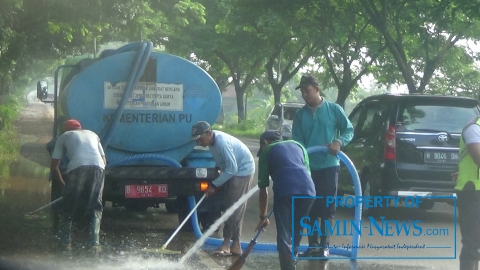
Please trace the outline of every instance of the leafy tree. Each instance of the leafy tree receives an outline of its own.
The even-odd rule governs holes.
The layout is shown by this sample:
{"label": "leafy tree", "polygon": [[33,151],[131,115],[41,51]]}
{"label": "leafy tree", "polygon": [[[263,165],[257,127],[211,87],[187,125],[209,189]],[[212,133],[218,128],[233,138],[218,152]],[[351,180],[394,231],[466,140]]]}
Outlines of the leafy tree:
{"label": "leafy tree", "polygon": [[[378,70],[376,77],[383,77],[379,80],[388,84],[403,81],[407,86],[410,93],[422,93],[428,90],[428,86],[440,66],[453,65],[461,58],[449,58],[452,62],[445,61],[448,52],[456,46],[459,40],[467,38],[476,38],[480,36],[478,30],[478,13],[471,10],[473,5],[478,7],[478,3],[458,0],[454,1],[441,0],[437,1],[426,1],[358,0],[364,9],[362,13],[365,17],[378,31],[384,38],[390,55],[378,61],[382,68]],[[396,75],[396,71],[400,71],[401,79]],[[449,74],[442,74],[442,76],[449,76]]]}
{"label": "leafy tree", "polygon": [[429,84],[429,93],[466,96],[478,98],[480,93],[480,73],[471,54],[467,54],[464,48],[455,47],[448,51],[445,56],[445,62],[451,64],[445,65],[441,65],[435,73],[436,76],[433,77]]}
{"label": "leafy tree", "polygon": [[10,85],[23,73],[27,72],[23,67],[29,67],[28,62],[63,58],[67,56],[92,52],[93,40],[97,40],[99,44],[111,41],[126,41],[139,40],[141,32],[144,37],[155,41],[154,29],[165,29],[160,38],[164,38],[176,24],[183,25],[189,21],[203,21],[203,6],[189,0],[173,0],[169,1],[151,0],[136,1],[126,0],[86,0],[82,1],[64,0],[3,0],[0,15],[0,93],[8,93]]}
{"label": "leafy tree", "polygon": [[227,15],[226,19],[231,27],[242,28],[258,38],[258,46],[249,49],[261,52],[266,59],[264,66],[265,78],[272,89],[275,103],[280,102],[282,90],[286,83],[292,79],[307,62],[313,56],[320,52],[320,45],[323,41],[322,28],[315,26],[319,24],[315,15],[322,12],[319,3],[314,3],[310,6],[293,1],[284,1],[262,0],[258,1],[250,0],[236,0],[232,2],[232,8]]}
{"label": "leafy tree", "polygon": [[263,55],[260,51],[262,48],[259,37],[243,28],[232,25],[224,18],[232,7],[228,0],[203,0],[199,2],[205,7],[206,16],[206,20],[205,24],[197,24],[175,29],[175,33],[163,42],[169,52],[179,52],[184,55],[189,55],[194,54],[197,60],[203,61],[208,70],[213,71],[216,81],[225,83],[225,75],[228,75],[229,83],[233,84],[235,88],[238,114],[238,122],[244,121],[245,115],[244,96],[248,88],[254,80],[261,72],[261,68],[265,59]]}
{"label": "leafy tree", "polygon": [[344,107],[347,99],[351,92],[358,90],[358,83],[362,77],[370,73],[373,65],[378,58],[384,53],[386,47],[382,37],[371,24],[360,15],[359,6],[351,2],[343,2],[324,0],[321,5],[324,12],[320,15],[329,17],[327,19],[323,18],[323,37],[326,42],[322,43],[321,50],[321,54],[316,57],[314,63],[318,68],[315,72],[326,89],[335,86],[338,90],[336,101],[340,106]]}

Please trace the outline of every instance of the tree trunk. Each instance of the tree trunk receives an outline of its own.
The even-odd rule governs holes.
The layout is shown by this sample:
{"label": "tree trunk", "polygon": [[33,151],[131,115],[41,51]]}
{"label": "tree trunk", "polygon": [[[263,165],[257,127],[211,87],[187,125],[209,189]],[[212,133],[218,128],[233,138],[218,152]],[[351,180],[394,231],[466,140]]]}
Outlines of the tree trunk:
{"label": "tree trunk", "polygon": [[343,108],[345,108],[345,104],[346,100],[350,94],[352,87],[352,85],[346,83],[342,83],[339,87],[338,89],[338,93],[336,103],[342,107]]}
{"label": "tree trunk", "polygon": [[0,77],[0,95],[7,95],[9,94],[9,90],[10,86],[9,78],[4,76],[5,77]]}
{"label": "tree trunk", "polygon": [[274,104],[276,104],[280,102],[281,100],[281,95],[282,85],[280,84],[273,84],[272,87],[274,99]]}
{"label": "tree trunk", "polygon": [[228,85],[228,80],[222,79],[224,78],[220,79],[216,78],[215,81],[221,92],[221,93],[225,92]]}
{"label": "tree trunk", "polygon": [[244,97],[244,91],[236,87],[235,90],[237,103],[238,115],[238,123],[240,123],[245,120],[245,109],[243,97]]}

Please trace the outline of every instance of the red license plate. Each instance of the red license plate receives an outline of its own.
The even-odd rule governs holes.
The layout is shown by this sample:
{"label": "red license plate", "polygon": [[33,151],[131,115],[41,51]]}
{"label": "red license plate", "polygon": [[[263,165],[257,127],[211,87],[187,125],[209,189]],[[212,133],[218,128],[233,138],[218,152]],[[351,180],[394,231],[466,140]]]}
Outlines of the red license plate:
{"label": "red license plate", "polygon": [[168,185],[164,184],[159,184],[155,185],[126,185],[125,188],[125,198],[155,198],[168,197]]}

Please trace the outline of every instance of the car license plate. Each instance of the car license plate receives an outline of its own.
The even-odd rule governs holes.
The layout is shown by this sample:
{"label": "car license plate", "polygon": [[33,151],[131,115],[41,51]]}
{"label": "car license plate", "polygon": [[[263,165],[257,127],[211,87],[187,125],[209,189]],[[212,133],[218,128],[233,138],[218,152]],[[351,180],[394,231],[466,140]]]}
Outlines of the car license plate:
{"label": "car license plate", "polygon": [[443,152],[431,151],[428,151],[424,152],[424,159],[425,163],[439,163],[454,164],[458,163],[459,157],[458,153],[456,152]]}
{"label": "car license plate", "polygon": [[168,185],[164,184],[153,184],[151,185],[125,185],[125,198],[157,198],[168,197]]}

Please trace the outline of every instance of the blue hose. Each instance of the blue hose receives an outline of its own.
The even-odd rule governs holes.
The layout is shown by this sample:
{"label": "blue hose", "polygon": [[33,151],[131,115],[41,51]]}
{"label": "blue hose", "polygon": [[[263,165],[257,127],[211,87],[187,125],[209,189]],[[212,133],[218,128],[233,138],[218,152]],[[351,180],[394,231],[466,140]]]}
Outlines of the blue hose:
{"label": "blue hose", "polygon": [[108,164],[107,163],[107,167],[119,166],[128,162],[134,161],[153,160],[157,160],[165,162],[172,167],[178,168],[182,167],[180,163],[177,161],[164,155],[158,154],[146,153],[148,154],[137,154],[126,157],[112,162]]}
{"label": "blue hose", "polygon": [[147,64],[153,45],[151,42],[141,44],[139,49],[135,58],[134,65],[132,71],[130,75],[119,105],[114,115],[110,126],[107,130],[106,135],[103,137],[102,144],[105,150],[106,149],[112,137],[120,119],[125,106],[141,76]]}
{"label": "blue hose", "polygon": [[138,50],[143,44],[146,44],[143,42],[133,42],[135,43],[130,43],[123,46],[115,50],[115,54],[121,53],[125,52]]}
{"label": "blue hose", "polygon": [[[344,153],[339,151],[338,156],[348,169],[352,177],[356,196],[361,196],[361,186],[359,177],[356,168],[352,162]],[[355,230],[352,240],[352,245],[354,248],[350,250],[349,249],[333,248],[329,249],[331,254],[354,258],[357,256],[357,249],[360,239],[360,235]],[[277,251],[277,247],[276,243],[257,243],[254,248],[255,251],[266,251],[275,252]],[[193,224],[194,235],[198,238],[202,237],[202,233],[199,227],[197,213],[192,214]],[[306,149],[309,154],[320,152],[319,153],[328,153],[328,147],[324,146],[316,146]],[[221,239],[208,237],[205,243],[207,245],[218,246],[224,241]],[[358,227],[361,219],[361,204],[355,210],[355,222]],[[189,196],[189,205],[191,210],[196,204],[194,196]],[[249,242],[241,242],[242,249],[245,249],[249,244]],[[300,252],[306,250],[307,246],[302,244],[299,248]]]}

